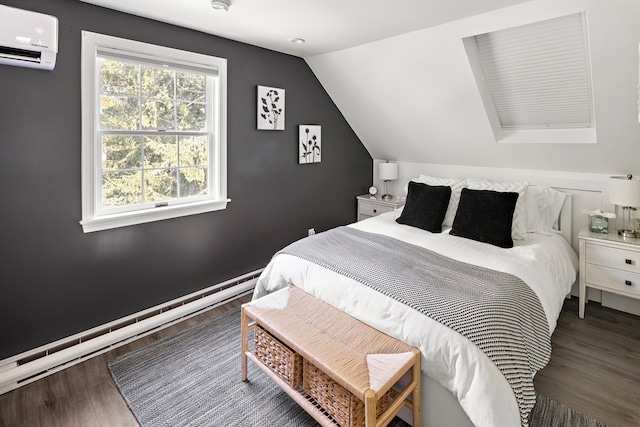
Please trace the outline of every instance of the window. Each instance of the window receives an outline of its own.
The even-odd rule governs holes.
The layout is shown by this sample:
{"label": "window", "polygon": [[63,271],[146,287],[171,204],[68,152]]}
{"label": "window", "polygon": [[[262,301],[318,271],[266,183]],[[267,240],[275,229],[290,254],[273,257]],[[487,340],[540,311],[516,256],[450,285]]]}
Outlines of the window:
{"label": "window", "polygon": [[497,140],[504,140],[508,137],[528,135],[520,140],[510,138],[515,142],[595,142],[595,128],[592,97],[590,67],[585,15],[581,13],[469,37],[464,42],[477,83]]}
{"label": "window", "polygon": [[226,60],[218,58],[82,31],[82,109],[83,113],[82,162],[83,231],[88,232],[224,209],[228,201],[226,197]]}

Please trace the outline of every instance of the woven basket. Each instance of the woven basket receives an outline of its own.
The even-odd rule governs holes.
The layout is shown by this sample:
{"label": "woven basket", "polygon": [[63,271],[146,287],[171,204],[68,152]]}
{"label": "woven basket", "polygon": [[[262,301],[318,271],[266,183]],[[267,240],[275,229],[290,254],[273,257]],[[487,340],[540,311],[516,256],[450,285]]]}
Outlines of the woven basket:
{"label": "woven basket", "polygon": [[264,364],[268,367],[292,388],[296,388],[302,382],[302,357],[270,334],[259,325],[255,325],[254,338],[255,342],[254,351],[255,356]]}
{"label": "woven basket", "polygon": [[[365,423],[365,407],[364,402],[356,397],[346,389],[332,379],[326,374],[306,360],[304,360],[303,373],[303,390],[319,404],[334,420],[340,427],[364,427]],[[392,390],[388,390],[376,403],[376,417],[379,417],[389,406],[393,400]]]}

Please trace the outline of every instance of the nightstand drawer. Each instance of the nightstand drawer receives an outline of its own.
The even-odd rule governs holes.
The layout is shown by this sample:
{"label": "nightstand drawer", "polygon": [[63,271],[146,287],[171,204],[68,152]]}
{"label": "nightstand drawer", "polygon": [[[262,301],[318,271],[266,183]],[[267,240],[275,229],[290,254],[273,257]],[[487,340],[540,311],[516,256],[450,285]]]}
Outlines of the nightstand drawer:
{"label": "nightstand drawer", "polygon": [[640,274],[623,271],[591,264],[586,264],[586,281],[590,284],[598,286],[599,288],[625,292],[635,294],[640,298]]}
{"label": "nightstand drawer", "polygon": [[376,216],[380,214],[393,211],[393,207],[387,206],[383,206],[371,203],[360,203],[359,209],[362,216]]}
{"label": "nightstand drawer", "polygon": [[595,264],[636,273],[640,273],[640,252],[636,252],[588,243],[586,247],[586,263]]}

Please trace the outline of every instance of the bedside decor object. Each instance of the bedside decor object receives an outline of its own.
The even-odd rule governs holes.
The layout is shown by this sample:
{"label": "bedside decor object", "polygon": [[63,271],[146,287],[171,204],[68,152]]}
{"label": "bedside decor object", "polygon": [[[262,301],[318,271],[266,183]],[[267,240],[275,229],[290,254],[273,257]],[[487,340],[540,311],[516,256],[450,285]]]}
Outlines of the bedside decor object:
{"label": "bedside decor object", "polygon": [[377,193],[377,188],[375,186],[371,186],[369,189],[369,193],[371,196],[375,196]]}
{"label": "bedside decor object", "polygon": [[391,163],[387,160],[386,162],[378,164],[378,178],[384,181],[385,188],[384,193],[386,194],[382,195],[382,200],[389,200],[394,197],[387,192],[387,182],[398,178],[398,167],[397,163]]}
{"label": "bedside decor object", "polygon": [[299,125],[299,164],[316,163],[321,162],[321,126],[317,125]]}
{"label": "bedside decor object", "polygon": [[257,130],[285,130],[285,89],[262,86],[257,86]]}
{"label": "bedside decor object", "polygon": [[619,236],[634,238],[638,236],[635,230],[633,215],[640,205],[640,177],[633,177],[630,173],[626,176],[614,176],[609,179],[609,199],[610,203],[620,206],[622,210],[623,223],[622,228],[618,232]]}
{"label": "bedside decor object", "polygon": [[589,231],[594,233],[609,234],[609,224],[610,220],[616,218],[616,215],[613,213],[605,213],[600,210],[601,209],[597,209],[592,211],[588,210],[583,210],[583,214],[587,214],[589,217]]}

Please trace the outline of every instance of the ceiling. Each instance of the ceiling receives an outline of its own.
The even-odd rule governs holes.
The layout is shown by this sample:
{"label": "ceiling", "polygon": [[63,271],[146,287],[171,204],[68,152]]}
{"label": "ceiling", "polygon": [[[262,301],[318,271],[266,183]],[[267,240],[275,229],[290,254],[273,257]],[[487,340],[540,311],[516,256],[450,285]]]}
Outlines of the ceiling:
{"label": "ceiling", "polygon": [[[527,0],[231,0],[232,4],[227,12],[213,10],[210,6],[210,0],[80,0],[88,3],[204,32],[304,58],[337,51],[481,14],[525,2]],[[307,41],[302,44],[295,44],[289,40],[293,38],[301,38]]]}

